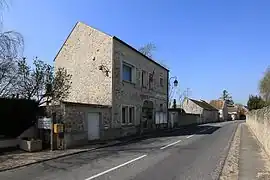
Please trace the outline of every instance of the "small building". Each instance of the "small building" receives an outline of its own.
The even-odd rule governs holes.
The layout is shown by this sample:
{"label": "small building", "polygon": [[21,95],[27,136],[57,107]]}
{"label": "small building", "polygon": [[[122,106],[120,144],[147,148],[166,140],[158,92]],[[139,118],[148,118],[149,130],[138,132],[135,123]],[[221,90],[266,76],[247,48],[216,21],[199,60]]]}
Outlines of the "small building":
{"label": "small building", "polygon": [[169,127],[172,128],[183,126],[195,124],[198,124],[200,121],[200,116],[199,114],[195,114],[187,113],[181,108],[170,108],[168,109],[169,113]]}
{"label": "small building", "polygon": [[[65,68],[68,73],[72,75],[72,84],[69,96],[65,99],[66,106],[72,108],[73,116],[68,117],[68,128],[72,124],[77,124],[68,129],[66,133],[70,140],[65,140],[70,142],[77,141],[79,135],[87,140],[100,139],[126,136],[140,132],[155,129],[157,123],[166,125],[168,115],[167,111],[168,103],[168,75],[170,71],[155,61],[144,55],[117,37],[109,35],[78,21],[58,53],[55,58],[55,68]],[[80,124],[80,128],[76,128],[76,133],[72,130]],[[77,120],[81,118],[80,123]]]}
{"label": "small building", "polygon": [[228,108],[226,102],[223,100],[211,100],[209,104],[213,106],[214,107],[219,110],[219,117],[221,121],[227,121],[228,119]]}
{"label": "small building", "polygon": [[205,101],[201,100],[199,101],[194,99],[188,98],[187,98],[183,101],[183,105],[182,106],[186,113],[196,114],[200,116],[200,122],[197,123],[204,123],[215,122],[219,121],[219,113],[217,109]]}
{"label": "small building", "polygon": [[230,120],[234,120],[239,119],[240,114],[239,116],[239,110],[237,106],[233,105],[228,105],[228,110],[229,118]]}

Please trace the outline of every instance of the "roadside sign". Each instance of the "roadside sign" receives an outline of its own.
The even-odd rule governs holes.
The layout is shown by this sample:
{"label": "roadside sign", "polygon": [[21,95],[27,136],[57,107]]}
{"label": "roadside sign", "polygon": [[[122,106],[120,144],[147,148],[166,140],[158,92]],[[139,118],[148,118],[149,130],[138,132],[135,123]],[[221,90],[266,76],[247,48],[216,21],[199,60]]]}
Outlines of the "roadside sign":
{"label": "roadside sign", "polygon": [[52,118],[41,118],[39,119],[38,120],[38,128],[41,129],[51,129],[52,122]]}

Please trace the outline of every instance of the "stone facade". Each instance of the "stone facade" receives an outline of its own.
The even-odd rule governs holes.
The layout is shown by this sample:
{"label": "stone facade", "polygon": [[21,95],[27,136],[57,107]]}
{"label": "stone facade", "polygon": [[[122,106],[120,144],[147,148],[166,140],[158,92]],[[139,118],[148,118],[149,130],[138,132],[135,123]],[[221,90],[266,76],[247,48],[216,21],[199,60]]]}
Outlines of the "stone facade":
{"label": "stone facade", "polygon": [[199,106],[192,101],[188,99],[185,99],[183,102],[182,106],[186,113],[198,114],[202,114],[203,112],[203,108]]}
{"label": "stone facade", "polygon": [[86,144],[88,141],[88,123],[87,114],[92,112],[99,113],[100,113],[100,138],[103,139],[108,139],[108,137],[107,133],[111,133],[107,131],[111,126],[111,109],[110,107],[85,104],[71,103],[64,103],[63,108],[63,122],[65,125],[65,143],[66,147],[70,147],[81,144]]}
{"label": "stone facade", "polygon": [[219,117],[218,118],[219,114],[218,116],[218,111],[213,111],[205,110],[204,108],[202,115],[201,114],[202,122],[214,122],[218,121]]}
{"label": "stone facade", "polygon": [[96,104],[105,105],[112,105],[112,37],[104,33],[79,22],[75,26],[73,30],[60,50],[55,59],[55,68],[63,67],[67,69],[68,73],[72,75],[72,85],[70,90],[70,94],[66,100],[66,101],[80,103]]}
{"label": "stone facade", "polygon": [[195,114],[199,115],[200,116],[198,124],[199,123],[204,123],[211,122],[215,122],[219,120],[218,114],[218,110],[214,108],[209,108],[209,106],[212,107],[211,106],[204,101],[200,101],[194,100],[187,98],[183,101],[183,108],[186,113]]}
{"label": "stone facade", "polygon": [[228,108],[226,102],[223,100],[211,100],[209,104],[213,106],[214,107],[219,110],[219,116],[220,120],[225,121],[229,120],[228,119]]}
{"label": "stone facade", "polygon": [[[142,108],[145,100],[153,102],[153,117],[155,117],[155,111],[162,111],[167,114],[168,78],[168,70],[140,53],[136,50],[117,38],[106,34],[98,30],[79,22],[75,26],[60,50],[55,59],[55,68],[63,67],[67,69],[68,73],[72,75],[72,86],[70,90],[70,94],[65,101],[80,104],[93,104],[106,106],[110,107],[104,113],[104,109],[93,108],[103,114],[106,113],[107,120],[103,119],[102,124],[101,131],[107,138],[125,136],[129,134],[133,134],[137,132],[136,126],[140,126],[142,115]],[[68,131],[73,134],[78,134],[78,139],[85,139],[85,126],[85,115],[86,111],[92,111],[93,109],[83,109],[79,106],[66,109],[66,122]],[[134,76],[134,81],[130,83],[122,81],[122,71],[123,63],[131,64],[134,68],[132,76]],[[127,106],[134,107],[134,120],[128,124],[123,124],[121,120],[122,116],[122,106]],[[149,83],[143,89],[141,81],[142,75],[142,70],[146,71],[148,79],[149,73],[153,74],[153,80],[149,89]]]}
{"label": "stone facade", "polygon": [[[115,126],[118,127],[122,126],[121,123],[121,105],[127,105],[134,106],[136,110],[135,121],[132,125],[136,126],[140,124],[141,117],[143,104],[145,100],[153,102],[154,107],[154,112],[162,110],[167,112],[167,93],[168,75],[168,71],[155,63],[150,61],[139,53],[116,39],[114,39],[113,44],[114,50],[113,63],[114,61],[113,82],[113,118]],[[134,69],[134,77],[135,79],[132,83],[128,82],[122,81],[122,67],[123,63],[126,63],[132,65]],[[153,79],[152,86],[153,87],[149,88],[149,80],[145,81],[145,87],[143,87],[142,80],[142,74],[143,70],[148,75],[153,72]],[[163,87],[160,83],[160,78],[164,79],[163,80]],[[148,76],[144,78],[148,79]],[[162,109],[159,108],[162,107]]]}
{"label": "stone facade", "polygon": [[256,136],[265,149],[268,154],[270,155],[270,106],[257,110],[253,110],[247,113],[246,120],[247,123],[250,128]]}

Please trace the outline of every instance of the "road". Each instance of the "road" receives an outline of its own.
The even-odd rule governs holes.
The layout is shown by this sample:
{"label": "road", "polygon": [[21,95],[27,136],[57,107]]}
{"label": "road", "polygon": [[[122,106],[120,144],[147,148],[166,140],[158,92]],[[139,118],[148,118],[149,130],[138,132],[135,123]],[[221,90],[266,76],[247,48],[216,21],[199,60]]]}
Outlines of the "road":
{"label": "road", "polygon": [[137,180],[146,180],[150,179],[159,180],[206,180],[217,179],[222,168],[223,163],[226,157],[231,140],[236,128],[240,121],[230,121],[232,122],[212,123],[203,125],[191,130],[179,130],[157,137],[145,139],[130,143],[105,148],[90,152],[83,153],[49,161],[42,163],[0,173],[0,180],[50,180],[54,179],[61,180],[122,180],[128,179]]}

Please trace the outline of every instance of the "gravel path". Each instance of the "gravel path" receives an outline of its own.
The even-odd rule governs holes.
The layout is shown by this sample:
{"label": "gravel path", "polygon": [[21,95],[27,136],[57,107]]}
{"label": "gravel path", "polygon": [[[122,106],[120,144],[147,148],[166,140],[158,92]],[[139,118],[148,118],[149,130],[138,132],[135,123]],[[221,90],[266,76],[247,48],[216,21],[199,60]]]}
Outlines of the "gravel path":
{"label": "gravel path", "polygon": [[237,180],[238,178],[239,168],[238,168],[240,152],[240,144],[241,134],[241,130],[242,122],[238,127],[236,131],[235,135],[226,159],[220,178],[220,180]]}

